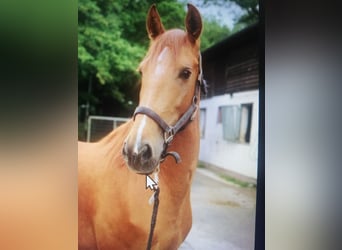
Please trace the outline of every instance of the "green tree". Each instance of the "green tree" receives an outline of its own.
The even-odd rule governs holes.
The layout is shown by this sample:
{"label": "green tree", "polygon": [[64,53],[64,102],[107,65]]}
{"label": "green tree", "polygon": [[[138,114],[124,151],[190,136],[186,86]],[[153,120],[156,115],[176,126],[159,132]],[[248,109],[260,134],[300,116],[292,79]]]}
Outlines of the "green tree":
{"label": "green tree", "polygon": [[[120,17],[113,11],[122,11],[122,6],[114,4],[110,5],[109,1],[81,0],[79,3],[78,50],[78,73],[81,92],[79,102],[91,102],[98,103],[101,101],[86,93],[85,95],[84,90],[88,90],[89,85],[102,84],[110,84],[111,94],[122,105],[125,101],[125,95],[122,90],[125,83],[129,85],[137,80],[137,75],[135,71],[137,64],[136,62],[142,58],[144,51],[142,47],[126,40],[122,34],[121,23]],[[104,6],[111,6],[110,10],[106,9],[100,9]]]}
{"label": "green tree", "polygon": [[238,5],[244,10],[247,11],[237,20],[237,24],[242,24],[249,25],[254,23],[258,21],[259,17],[259,4],[258,0],[229,0],[233,2],[234,2]]}

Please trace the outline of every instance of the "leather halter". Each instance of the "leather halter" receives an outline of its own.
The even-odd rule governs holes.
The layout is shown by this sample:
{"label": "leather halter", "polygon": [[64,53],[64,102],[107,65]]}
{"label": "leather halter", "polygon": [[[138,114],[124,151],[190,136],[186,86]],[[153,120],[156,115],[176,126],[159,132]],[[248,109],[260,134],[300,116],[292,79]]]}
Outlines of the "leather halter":
{"label": "leather halter", "polygon": [[198,109],[199,93],[201,89],[204,95],[208,94],[207,93],[207,86],[206,82],[203,78],[202,65],[201,55],[199,52],[199,72],[195,88],[195,90],[191,105],[187,110],[181,117],[173,126],[166,123],[158,114],[148,107],[140,106],[137,107],[133,115],[133,119],[134,121],[137,114],[142,114],[146,115],[153,120],[160,126],[164,133],[164,148],[162,153],[160,162],[162,162],[166,157],[170,155],[174,157],[178,164],[181,160],[181,159],[178,153],[173,151],[167,153],[167,149],[176,134],[195,118],[196,113]]}

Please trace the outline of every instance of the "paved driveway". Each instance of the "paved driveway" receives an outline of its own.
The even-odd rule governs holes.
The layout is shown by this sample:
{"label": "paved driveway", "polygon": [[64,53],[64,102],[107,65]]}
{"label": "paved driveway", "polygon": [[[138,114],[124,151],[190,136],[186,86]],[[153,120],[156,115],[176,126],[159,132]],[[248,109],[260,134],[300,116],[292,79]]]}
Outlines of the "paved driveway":
{"label": "paved driveway", "polygon": [[181,245],[180,250],[206,250],[210,249],[221,250],[245,250],[254,249],[255,204],[256,188],[242,188],[224,180],[208,170],[199,168],[196,173],[194,179],[191,196],[193,215],[193,226],[185,242]]}

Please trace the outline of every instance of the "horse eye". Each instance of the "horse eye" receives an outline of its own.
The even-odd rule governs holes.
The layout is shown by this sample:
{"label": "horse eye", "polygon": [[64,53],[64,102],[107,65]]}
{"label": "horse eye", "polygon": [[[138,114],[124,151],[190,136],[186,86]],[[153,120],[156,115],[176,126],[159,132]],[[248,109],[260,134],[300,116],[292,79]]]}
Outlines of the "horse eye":
{"label": "horse eye", "polygon": [[183,80],[189,79],[189,78],[191,74],[191,72],[187,69],[185,69],[181,71],[179,75],[180,78],[185,79]]}

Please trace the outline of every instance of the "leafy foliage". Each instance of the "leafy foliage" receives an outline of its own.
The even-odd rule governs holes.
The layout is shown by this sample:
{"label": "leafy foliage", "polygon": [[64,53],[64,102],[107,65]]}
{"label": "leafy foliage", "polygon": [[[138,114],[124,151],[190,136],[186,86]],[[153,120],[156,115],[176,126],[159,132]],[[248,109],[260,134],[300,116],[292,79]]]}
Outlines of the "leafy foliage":
{"label": "leafy foliage", "polygon": [[238,5],[244,10],[247,11],[237,20],[237,24],[245,24],[246,26],[254,23],[258,21],[259,13],[259,9],[258,0],[230,0]]}
{"label": "leafy foliage", "polygon": [[202,51],[228,36],[230,33],[230,29],[226,26],[220,26],[218,21],[214,19],[209,19],[211,20],[204,20],[204,28],[203,33],[201,37],[201,49]]}
{"label": "leafy foliage", "polygon": [[[112,90],[111,92],[114,98],[121,103],[125,102],[125,97],[121,90],[122,84],[131,84],[138,78],[135,72],[136,62],[142,58],[144,51],[142,47],[129,41],[122,36],[122,20],[120,20],[119,15],[115,15],[112,11],[121,11],[120,6],[114,4],[109,5],[109,1],[80,0],[79,5],[78,54],[79,82],[88,84],[92,79],[92,84],[109,84]],[[105,9],[101,9],[100,6],[107,6],[111,6],[111,10]],[[132,82],[127,81],[129,78]]]}

